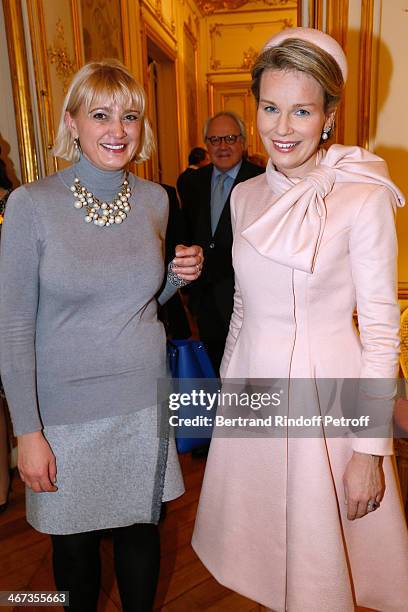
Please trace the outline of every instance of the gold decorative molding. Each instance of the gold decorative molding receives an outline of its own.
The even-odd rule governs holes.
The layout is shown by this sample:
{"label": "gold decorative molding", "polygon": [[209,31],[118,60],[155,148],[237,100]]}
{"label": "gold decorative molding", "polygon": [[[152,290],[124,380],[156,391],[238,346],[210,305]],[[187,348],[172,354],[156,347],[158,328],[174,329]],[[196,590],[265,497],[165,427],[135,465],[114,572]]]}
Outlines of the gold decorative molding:
{"label": "gold decorative molding", "polygon": [[126,0],[121,0],[120,7],[121,22],[122,36],[122,43],[124,59],[124,63],[127,67],[131,67],[131,52],[130,43],[131,45],[130,37],[133,35],[130,30],[130,24],[131,22],[129,12],[129,8]]}
{"label": "gold decorative molding", "polygon": [[164,24],[168,27],[169,27],[173,34],[175,33],[176,29],[176,25],[174,17],[173,5],[172,8],[172,18],[170,22],[166,21],[166,20],[163,13],[163,9],[162,0],[156,0],[155,11],[158,20],[163,26]]}
{"label": "gold decorative molding", "polygon": [[79,1],[77,0],[71,0],[71,14],[73,29],[74,44],[75,56],[75,63],[78,68],[83,65],[84,61],[82,30]]}
{"label": "gold decorative molding", "polygon": [[248,0],[196,0],[198,7],[203,15],[206,16],[212,15],[215,12],[224,9],[230,10],[234,10],[243,6],[247,4]]}
{"label": "gold decorative molding", "polygon": [[408,282],[400,281],[398,284],[398,299],[403,300],[408,300]]}
{"label": "gold decorative molding", "polygon": [[[346,52],[346,47],[348,27],[348,18],[349,0],[310,0],[308,8],[308,26],[316,28],[326,32],[335,38]],[[344,107],[342,102],[337,110],[334,137],[334,141],[342,143],[344,140]],[[301,11],[297,13],[300,21],[302,17]],[[324,20],[324,4],[326,8],[326,14]]]}
{"label": "gold decorative molding", "polygon": [[[188,21],[184,23],[184,24],[183,28],[187,35],[190,39],[196,51],[197,49],[198,42],[197,40],[197,36],[195,32],[193,27],[191,15],[188,16]],[[198,80],[198,73],[196,76]]]}
{"label": "gold decorative molding", "polygon": [[346,51],[348,24],[349,0],[328,0],[327,5],[327,25],[326,30],[330,35],[336,39],[346,53]]}
{"label": "gold decorative molding", "polygon": [[296,8],[297,14],[297,26],[299,26],[299,27],[303,25],[303,5],[302,0],[297,0],[296,4],[297,4]]}
{"label": "gold decorative molding", "polygon": [[243,61],[241,65],[241,69],[247,70],[249,71],[252,67],[259,53],[260,52],[256,50],[252,47],[248,47],[250,48],[246,51],[244,51],[243,57]]}
{"label": "gold decorative molding", "polygon": [[[245,59],[245,52],[243,49],[244,57],[244,61],[245,65],[240,65],[237,63],[224,65],[219,57],[217,57],[216,43],[217,39],[221,39],[224,31],[234,29],[245,29],[250,32],[257,26],[263,27],[272,25],[274,26],[281,25],[281,29],[289,28],[294,26],[294,23],[292,19],[285,18],[274,21],[262,22],[263,21],[247,23],[214,23],[209,26],[210,44],[210,67],[211,71],[235,71],[239,72],[244,70],[248,72],[247,62]],[[257,54],[255,50],[253,51]]]}
{"label": "gold decorative molding", "polygon": [[198,91],[198,83],[199,79],[198,70],[198,45],[196,36],[190,26],[191,20],[184,24],[183,30],[184,34],[184,78],[185,100],[188,120],[187,131],[189,149],[197,145],[200,139],[198,121],[199,114]]}
{"label": "gold decorative molding", "polygon": [[[286,8],[289,4],[289,6],[292,4],[296,6],[296,5],[299,1],[299,0],[292,2],[294,1],[288,0],[262,0],[264,4],[268,7],[273,7]],[[249,0],[249,2],[253,2],[257,0]]]}
{"label": "gold decorative molding", "polygon": [[[349,0],[328,0],[327,7],[327,25],[326,30],[328,34],[335,38],[342,47],[347,56],[348,11],[349,13]],[[335,133],[334,137],[336,142],[340,143],[344,143],[345,123],[345,118],[344,99],[337,110],[336,119]]]}
{"label": "gold decorative molding", "polygon": [[[251,84],[249,77],[247,80],[239,81],[213,81],[211,78],[208,83],[208,100],[209,114],[212,115],[221,110],[225,110],[225,100],[234,96],[239,97],[245,109],[249,112],[251,103],[254,104],[250,88]],[[244,112],[242,114],[244,119],[248,119],[248,113]]]}
{"label": "gold decorative molding", "polygon": [[157,23],[170,35],[174,42],[176,42],[176,23],[174,17],[174,11],[172,8],[172,17],[170,23],[163,14],[161,0],[156,0],[154,6],[147,0],[140,0],[140,14],[142,23],[146,21],[146,17],[147,15],[143,13],[145,11],[152,16],[155,22]]}
{"label": "gold decorative molding", "polygon": [[49,64],[47,60],[47,36],[45,22],[44,8],[41,0],[34,0],[27,4],[27,8],[35,82],[37,98],[37,110],[40,132],[40,139],[37,145],[41,147],[42,172],[44,172],[47,176],[58,169],[57,158],[52,155],[52,150],[54,142],[54,121],[52,107],[53,94],[51,86],[51,80],[49,70]]}
{"label": "gold decorative molding", "polygon": [[309,0],[309,8],[308,23],[308,27],[315,28],[325,31],[325,25],[323,22],[323,12],[324,0]]}
{"label": "gold decorative molding", "polygon": [[371,78],[373,43],[374,0],[362,0],[360,38],[360,53],[359,72],[358,95],[358,114],[357,137],[357,144],[362,147],[368,148],[369,144],[370,128],[370,112]]}
{"label": "gold decorative molding", "polygon": [[296,9],[296,1],[292,0],[196,0],[197,5],[203,16],[209,16],[215,13],[224,12],[231,12],[239,9],[248,4],[262,4],[265,6],[257,10],[262,10],[274,8],[290,8],[291,4]]}
{"label": "gold decorative molding", "polygon": [[249,155],[258,154],[265,156],[265,152],[256,128],[256,119],[257,111],[255,101],[251,92],[251,81],[248,75],[241,75],[245,78],[238,81],[230,81],[227,74],[225,82],[218,80],[220,74],[216,74],[216,80],[210,78],[208,84],[208,102],[209,114],[212,115],[219,111],[226,110],[232,110],[238,113],[242,117],[247,128],[247,150]]}
{"label": "gold decorative molding", "polygon": [[66,94],[71,75],[75,73],[76,69],[75,61],[71,60],[65,41],[64,27],[61,19],[58,19],[56,26],[56,31],[53,44],[47,48],[47,54],[51,64],[56,64],[56,72],[58,77],[62,80],[64,93]]}
{"label": "gold decorative molding", "polygon": [[21,166],[22,182],[26,183],[39,179],[37,154],[35,144],[34,124],[33,120],[27,62],[27,54],[25,42],[21,0],[9,1],[3,0],[3,7],[9,59],[12,82],[20,160]]}

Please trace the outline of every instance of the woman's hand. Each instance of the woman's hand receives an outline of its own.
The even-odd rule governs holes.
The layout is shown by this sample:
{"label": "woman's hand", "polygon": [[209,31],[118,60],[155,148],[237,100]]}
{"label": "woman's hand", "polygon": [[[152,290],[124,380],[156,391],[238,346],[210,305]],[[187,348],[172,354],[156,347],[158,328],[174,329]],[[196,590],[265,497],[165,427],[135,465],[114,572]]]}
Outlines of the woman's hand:
{"label": "woman's hand", "polygon": [[177,245],[175,251],[175,258],[173,259],[171,268],[174,273],[185,281],[190,282],[196,280],[200,276],[204,259],[202,248],[196,244],[189,247],[182,245]]}
{"label": "woman's hand", "polygon": [[47,441],[42,432],[34,432],[18,436],[18,467],[21,478],[25,484],[35,492],[53,492],[57,491],[57,487],[55,486],[57,470],[55,457]]}
{"label": "woman's hand", "polygon": [[362,517],[378,508],[384,494],[385,488],[383,471],[380,462],[380,457],[356,452],[353,452],[353,456],[348,463],[343,477],[343,481],[345,493],[345,501],[347,505],[347,519],[352,520]]}

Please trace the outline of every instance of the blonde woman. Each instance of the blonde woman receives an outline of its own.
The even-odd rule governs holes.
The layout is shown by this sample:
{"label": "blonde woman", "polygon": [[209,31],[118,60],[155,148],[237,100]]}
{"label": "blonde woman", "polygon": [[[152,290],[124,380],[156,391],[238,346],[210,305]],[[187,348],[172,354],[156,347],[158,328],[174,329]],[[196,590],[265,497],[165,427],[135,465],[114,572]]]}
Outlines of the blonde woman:
{"label": "blonde woman", "polygon": [[72,80],[62,113],[55,154],[74,163],[67,169],[45,179],[17,189],[10,197],[2,235],[0,302],[1,338],[1,372],[18,442],[18,468],[27,488],[27,519],[34,528],[52,536],[54,571],[57,589],[70,592],[70,611],[96,611],[100,582],[99,544],[104,529],[112,529],[116,575],[124,611],[151,611],[159,570],[159,538],[157,526],[161,502],[183,494],[183,484],[173,442],[157,435],[156,380],[165,375],[165,332],[157,317],[157,301],[163,302],[181,285],[199,277],[202,261],[201,249],[179,245],[165,284],[163,253],[168,210],[168,199],[162,187],[128,173],[128,162],[147,160],[152,149],[152,135],[145,113],[144,90],[120,63],[108,60],[85,65]]}

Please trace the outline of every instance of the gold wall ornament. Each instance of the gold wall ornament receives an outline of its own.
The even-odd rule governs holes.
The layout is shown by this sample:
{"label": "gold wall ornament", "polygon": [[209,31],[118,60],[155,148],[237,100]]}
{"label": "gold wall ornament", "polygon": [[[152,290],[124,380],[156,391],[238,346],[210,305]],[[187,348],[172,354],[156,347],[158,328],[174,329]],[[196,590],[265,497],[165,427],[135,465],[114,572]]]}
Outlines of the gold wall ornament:
{"label": "gold wall ornament", "polygon": [[63,90],[65,94],[68,89],[70,78],[76,71],[76,63],[70,59],[68,50],[65,41],[64,28],[61,19],[58,19],[56,26],[56,33],[54,38],[54,42],[47,50],[47,54],[51,64],[56,64],[56,72],[58,76],[63,82]]}
{"label": "gold wall ornament", "polygon": [[241,68],[246,70],[250,70],[259,54],[259,52],[252,47],[248,47],[250,48],[246,51],[244,51],[243,57],[243,61],[241,65]]}
{"label": "gold wall ornament", "polygon": [[205,16],[211,15],[215,12],[221,10],[226,9],[230,11],[241,7],[248,3],[248,0],[196,0],[198,6],[201,12]]}
{"label": "gold wall ornament", "polygon": [[[248,71],[252,64],[251,60],[259,54],[253,48],[250,56],[247,60],[245,53],[248,53],[244,46],[247,40],[247,35],[251,34],[251,40],[259,40],[260,47],[267,37],[266,32],[283,30],[294,26],[294,20],[290,18],[275,19],[277,20],[245,22],[221,23],[214,23],[209,27],[210,43],[210,58],[209,62],[211,71],[216,72],[226,71],[229,72],[237,72]],[[240,55],[244,57],[242,65],[239,60]],[[275,12],[273,15],[277,16]]]}
{"label": "gold wall ornament", "polygon": [[156,0],[155,9],[156,16],[160,24],[166,26],[170,29],[173,34],[175,34],[176,30],[176,23],[174,18],[173,16],[171,20],[170,21],[166,20],[163,10],[162,0]]}
{"label": "gold wall ornament", "polygon": [[231,12],[241,8],[248,4],[253,4],[262,5],[256,9],[258,10],[265,10],[265,8],[289,8],[298,6],[296,0],[196,0],[196,3],[203,16],[208,16],[218,12]]}
{"label": "gold wall ornament", "polygon": [[217,59],[212,59],[210,65],[211,70],[215,71],[219,69],[221,65],[221,61]]}
{"label": "gold wall ornament", "polygon": [[215,58],[215,50],[214,37],[216,36],[221,37],[222,35],[220,29],[220,24],[213,24],[209,27],[209,31],[211,42],[211,47],[212,53],[211,51],[210,66],[211,70],[218,70],[221,65],[221,61]]}
{"label": "gold wall ornament", "polygon": [[269,7],[285,7],[289,5],[295,5],[297,4],[296,0],[295,1],[287,0],[263,0],[263,3]]}
{"label": "gold wall ornament", "polygon": [[163,19],[162,3],[161,0],[156,0],[156,4],[155,9],[156,13],[159,18]]}
{"label": "gold wall ornament", "polygon": [[[176,42],[175,33],[176,35],[176,26],[174,6],[174,0],[170,3],[166,2],[165,7],[163,8],[162,0],[140,0],[140,13],[142,21],[146,21],[146,17],[153,28],[158,24],[169,34],[174,42]],[[153,17],[151,21],[146,14],[145,11]],[[169,6],[171,10],[171,14],[168,14]],[[165,9],[167,9],[167,16],[165,13]]]}

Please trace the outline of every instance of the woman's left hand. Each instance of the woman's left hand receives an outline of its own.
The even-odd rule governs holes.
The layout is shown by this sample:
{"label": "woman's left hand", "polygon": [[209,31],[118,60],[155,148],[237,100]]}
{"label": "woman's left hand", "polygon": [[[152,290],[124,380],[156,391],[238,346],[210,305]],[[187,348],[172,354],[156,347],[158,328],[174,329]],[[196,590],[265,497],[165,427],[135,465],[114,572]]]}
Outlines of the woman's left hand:
{"label": "woman's left hand", "polygon": [[201,247],[197,245],[193,245],[188,247],[184,245],[177,245],[175,251],[175,258],[173,259],[171,268],[174,273],[185,281],[190,282],[196,280],[200,276],[204,259],[203,255],[203,251]]}
{"label": "woman's left hand", "polygon": [[384,477],[379,456],[360,453],[354,451],[352,457],[348,463],[343,477],[343,481],[345,494],[345,501],[347,505],[347,519],[352,520],[362,517],[378,508],[384,495],[385,488]]}

